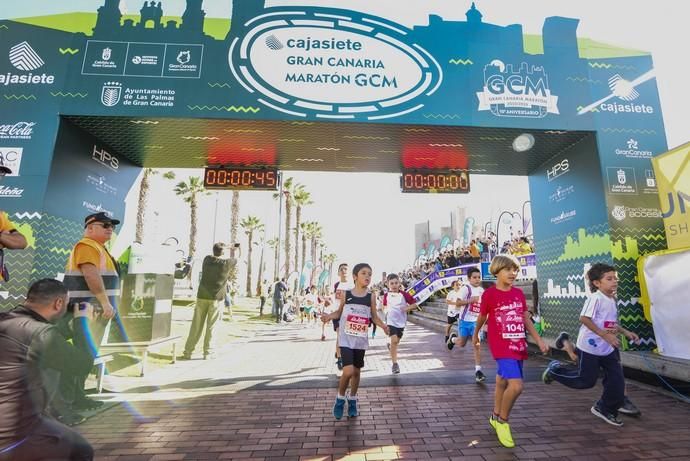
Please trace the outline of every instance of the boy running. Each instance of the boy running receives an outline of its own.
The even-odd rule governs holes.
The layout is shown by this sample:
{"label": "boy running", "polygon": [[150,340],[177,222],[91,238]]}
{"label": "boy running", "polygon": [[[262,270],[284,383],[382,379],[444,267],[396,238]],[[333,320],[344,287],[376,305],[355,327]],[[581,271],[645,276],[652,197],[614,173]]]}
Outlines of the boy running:
{"label": "boy running", "polygon": [[384,295],[382,303],[387,312],[386,322],[388,326],[390,341],[389,349],[392,361],[392,374],[400,374],[400,370],[397,359],[397,352],[399,343],[403,335],[407,320],[407,314],[418,307],[413,297],[405,291],[400,291],[401,283],[397,274],[388,274],[387,281],[388,292]]}
{"label": "boy running", "polygon": [[[477,318],[480,312],[480,301],[484,290],[481,285],[481,272],[477,267],[473,267],[468,270],[468,274],[469,285],[463,285],[455,304],[462,307],[459,317],[459,324],[458,329],[459,335],[452,334],[447,342],[447,348],[451,351],[456,344],[461,347],[465,347],[466,343],[474,334]],[[475,381],[478,383],[484,382],[485,378],[481,368],[480,353],[480,346],[477,342],[473,342],[475,366]]]}
{"label": "boy running", "polygon": [[523,389],[523,362],[527,357],[527,346],[525,330],[536,340],[541,351],[546,353],[549,349],[536,331],[530,319],[524,293],[513,286],[520,268],[518,260],[513,255],[501,254],[493,258],[489,270],[496,278],[496,285],[485,290],[481,299],[480,313],[473,335],[473,344],[479,344],[479,331],[488,319],[488,336],[490,349],[497,364],[497,371],[493,414],[488,421],[496,431],[499,442],[504,446],[510,448],[515,446],[509,426],[509,417],[513,406]]}
{"label": "boy running", "polygon": [[447,324],[445,334],[445,343],[448,343],[452,326],[458,321],[459,312],[457,308],[458,306],[456,302],[459,296],[461,284],[460,280],[455,280],[452,284],[451,289],[448,293],[446,297],[447,309]]}
{"label": "boy running", "polygon": [[613,426],[622,426],[623,422],[618,417],[619,409],[625,404],[625,384],[619,351],[620,343],[618,335],[622,334],[632,342],[638,342],[640,337],[618,324],[616,295],[618,280],[615,268],[607,264],[597,263],[592,266],[586,274],[593,294],[586,300],[580,315],[581,325],[577,339],[578,363],[576,367],[563,365],[556,361],[551,362],[542,375],[544,383],[549,384],[554,380],[574,389],[586,389],[594,387],[599,376],[600,370],[604,370],[603,393],[601,397],[591,408],[591,413]]}
{"label": "boy running", "polygon": [[[357,402],[357,393],[359,385],[361,369],[364,365],[364,358],[368,343],[368,326],[371,321],[381,327],[385,333],[389,333],[388,328],[376,314],[376,295],[368,290],[372,275],[372,268],[367,263],[359,263],[353,269],[354,282],[355,288],[345,291],[344,295],[336,312],[320,317],[324,323],[336,319],[340,320],[340,332],[338,343],[343,364],[343,372],[339,381],[338,392],[333,409],[333,414],[338,421],[343,417],[346,399],[348,406],[348,417],[358,417]],[[346,392],[349,384],[351,394],[346,398]]]}

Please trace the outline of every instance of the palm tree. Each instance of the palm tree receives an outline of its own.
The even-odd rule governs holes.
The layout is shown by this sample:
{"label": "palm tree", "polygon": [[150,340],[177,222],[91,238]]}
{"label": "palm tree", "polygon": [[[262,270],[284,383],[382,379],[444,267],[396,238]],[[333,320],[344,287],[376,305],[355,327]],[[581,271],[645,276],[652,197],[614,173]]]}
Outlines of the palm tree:
{"label": "palm tree", "polygon": [[150,177],[159,173],[151,168],[145,168],[140,185],[137,209],[137,213],[135,231],[135,242],[143,243],[144,234],[144,224],[146,212],[146,208],[150,186]]}
{"label": "palm tree", "polygon": [[259,265],[259,275],[257,279],[256,290],[256,295],[260,296],[261,291],[261,287],[264,279],[265,266],[264,259],[264,251],[266,242],[265,239],[265,233],[263,228],[260,233],[260,237],[258,245],[259,245],[261,249]]}
{"label": "palm tree", "polygon": [[331,284],[333,272],[333,265],[336,260],[337,256],[335,253],[329,253],[324,256],[324,264],[328,265],[329,279],[329,285]]}
{"label": "palm tree", "polygon": [[254,233],[263,230],[264,226],[258,217],[249,215],[240,222],[240,225],[244,230],[248,240],[247,265],[246,294],[247,298],[252,296],[251,280],[252,270],[252,257]]}
{"label": "palm tree", "polygon": [[311,257],[313,266],[316,266],[316,255],[318,243],[323,236],[323,229],[321,225],[317,222],[313,222],[313,226],[310,230],[311,242]]}
{"label": "palm tree", "polygon": [[[230,244],[233,245],[238,242],[238,238],[239,212],[240,211],[239,192],[235,190],[232,194],[231,211]],[[237,265],[234,265],[227,276],[231,286],[236,286],[237,280]]]}
{"label": "palm tree", "polygon": [[306,263],[306,254],[307,240],[311,238],[310,234],[310,230],[311,222],[304,222],[300,224],[302,236],[302,264]]}
{"label": "palm tree", "polygon": [[[277,253],[279,245],[279,240],[278,238],[274,238],[267,241],[266,242],[267,245],[273,250],[274,256],[277,260]],[[277,272],[276,273],[274,268],[274,275],[273,279],[275,279],[279,278],[279,276]]]}
{"label": "palm tree", "polygon": [[[289,278],[290,272],[290,265],[291,243],[290,239],[291,219],[294,192],[303,186],[295,183],[293,185],[293,178],[287,178],[283,184],[282,191],[285,201],[285,267],[284,276],[286,280]],[[274,198],[279,198],[279,194],[274,194]]]}
{"label": "palm tree", "polygon": [[189,177],[187,181],[181,181],[175,186],[174,191],[178,196],[182,197],[184,201],[190,205],[190,238],[188,254],[189,259],[192,260],[196,251],[197,219],[198,195],[204,193],[203,181],[201,177]]}
{"label": "palm tree", "polygon": [[[293,198],[296,209],[295,214],[295,256],[294,260],[296,269],[300,270],[300,262],[299,253],[297,250],[299,243],[299,236],[301,229],[301,215],[303,207],[314,203],[311,199],[311,194],[305,190],[304,186],[298,185],[294,191]],[[302,266],[306,260],[306,255],[303,248],[302,257]]]}

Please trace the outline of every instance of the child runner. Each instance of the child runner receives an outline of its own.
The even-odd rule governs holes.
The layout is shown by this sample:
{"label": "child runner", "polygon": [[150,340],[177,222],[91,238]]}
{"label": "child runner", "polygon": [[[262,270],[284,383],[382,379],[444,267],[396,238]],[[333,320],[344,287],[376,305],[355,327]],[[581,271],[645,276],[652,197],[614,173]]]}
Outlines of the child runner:
{"label": "child runner", "polygon": [[[463,307],[459,316],[458,335],[454,333],[451,335],[447,343],[448,350],[452,350],[456,344],[461,347],[465,347],[466,343],[474,334],[475,327],[477,318],[480,312],[480,301],[484,290],[481,285],[481,272],[477,267],[473,267],[468,270],[468,275],[469,285],[463,285],[455,304]],[[475,368],[475,381],[478,383],[484,382],[485,378],[481,368],[480,353],[480,345],[473,341]]]}
{"label": "child runner", "polygon": [[461,284],[460,280],[457,280],[452,283],[451,289],[448,293],[446,297],[447,307],[447,324],[445,334],[445,343],[448,343],[452,326],[457,322],[459,313],[457,302],[458,296],[459,298]]}
{"label": "child runner", "polygon": [[[569,333],[562,331],[559,335],[555,342],[555,345],[557,349],[565,350],[571,360],[577,364],[579,359],[577,350],[571,340]],[[618,409],[619,413],[620,413],[632,416],[640,416],[641,412],[637,406],[632,402],[628,396],[627,389],[627,382],[626,386],[623,406]]]}
{"label": "child runner", "polygon": [[489,423],[496,431],[499,442],[504,446],[510,448],[515,446],[509,426],[509,417],[513,406],[523,389],[523,362],[527,357],[527,346],[525,330],[534,338],[542,352],[548,352],[548,347],[537,333],[530,319],[524,294],[520,289],[512,287],[520,268],[518,260],[513,255],[501,254],[493,258],[489,270],[496,278],[496,285],[485,290],[481,299],[480,313],[473,335],[473,344],[479,344],[479,331],[488,319],[488,336],[490,349],[497,364],[497,371],[493,414],[489,419]]}
{"label": "child runner", "polygon": [[400,373],[397,357],[397,351],[399,343],[403,335],[407,320],[407,314],[418,307],[414,298],[405,291],[400,290],[400,280],[397,274],[389,274],[387,277],[388,292],[384,295],[382,303],[387,312],[386,323],[388,327],[390,339],[390,344],[389,348],[392,361],[392,373],[396,374]]}
{"label": "child runner", "polygon": [[349,384],[351,392],[347,398],[348,408],[348,417],[358,417],[357,402],[357,395],[360,379],[360,371],[363,367],[365,353],[368,346],[368,326],[370,322],[376,323],[388,335],[388,328],[376,314],[376,295],[368,290],[372,275],[372,268],[366,262],[355,265],[353,272],[355,288],[345,292],[337,311],[322,317],[323,323],[339,318],[341,330],[338,341],[343,364],[343,372],[339,381],[338,392],[333,409],[333,414],[338,421],[343,416],[346,400],[346,392]]}
{"label": "child runner", "polygon": [[549,384],[554,380],[574,389],[586,389],[594,387],[599,376],[600,369],[604,371],[603,385],[604,389],[602,396],[591,408],[591,413],[613,426],[622,426],[623,422],[618,417],[618,410],[624,405],[625,385],[619,350],[620,342],[618,335],[623,333],[631,342],[638,342],[639,338],[636,334],[623,328],[618,324],[616,294],[618,281],[615,267],[598,262],[592,266],[586,274],[593,294],[586,300],[580,315],[581,325],[577,340],[578,362],[577,367],[564,365],[556,361],[551,362],[542,375],[544,383]]}
{"label": "child runner", "polygon": [[303,299],[305,318],[306,316],[307,325],[315,319],[312,314],[318,306],[318,296],[316,290],[316,286],[312,285]]}
{"label": "child runner", "polygon": [[[349,267],[347,263],[341,263],[338,267],[338,273],[340,280],[334,284],[334,308],[336,309],[340,306],[340,302],[344,297],[345,292],[354,288],[354,284],[350,281],[347,280],[348,271]],[[339,331],[339,317],[333,319],[333,327],[336,334],[336,353],[335,351],[336,364],[339,370],[343,370],[343,363],[340,352],[339,343],[340,332]]]}

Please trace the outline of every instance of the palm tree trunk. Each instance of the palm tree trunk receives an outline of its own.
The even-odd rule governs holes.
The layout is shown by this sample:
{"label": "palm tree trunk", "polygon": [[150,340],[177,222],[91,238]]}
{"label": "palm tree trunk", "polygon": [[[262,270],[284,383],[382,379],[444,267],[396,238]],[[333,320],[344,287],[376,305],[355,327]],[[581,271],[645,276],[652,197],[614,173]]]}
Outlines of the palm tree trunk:
{"label": "palm tree trunk", "polygon": [[[197,199],[196,194],[191,196],[190,203],[190,238],[188,254],[190,260],[194,257],[196,250],[197,223]],[[190,276],[191,278],[191,271]]]}
{"label": "palm tree trunk", "polygon": [[256,286],[256,296],[260,296],[261,289],[261,285],[264,278],[264,256],[265,242],[262,238],[261,243],[261,249],[259,265],[258,267],[259,273]]}
{"label": "palm tree trunk", "polygon": [[233,191],[232,197],[231,208],[231,237],[230,235],[231,244],[234,244],[238,242],[237,233],[238,235],[239,217],[240,206],[239,199],[239,191]]}
{"label": "palm tree trunk", "polygon": [[302,236],[302,246],[303,264],[306,262],[306,255],[307,237],[305,233],[303,233]]}
{"label": "palm tree trunk", "polygon": [[290,274],[290,260],[291,240],[290,235],[291,213],[292,212],[291,207],[290,198],[287,194],[286,199],[285,207],[286,211],[285,246],[285,268],[284,275],[286,282]]}
{"label": "palm tree trunk", "polygon": [[247,270],[246,287],[247,297],[252,297],[251,286],[252,265],[253,237],[253,231],[250,230],[248,233],[248,241],[247,264]]}
{"label": "palm tree trunk", "polygon": [[[298,247],[299,247],[300,224],[301,220],[301,206],[297,204],[296,209],[295,232],[295,238],[294,242],[295,246],[295,259],[294,257],[295,264],[296,271],[300,271],[300,264]],[[304,252],[302,258],[302,263],[303,265],[305,260],[304,257]]]}
{"label": "palm tree trunk", "polygon": [[145,167],[143,176],[141,181],[138,200],[138,204],[136,221],[135,242],[143,243],[144,235],[144,223],[146,212],[146,208],[149,190],[150,188],[150,177],[153,170]]}

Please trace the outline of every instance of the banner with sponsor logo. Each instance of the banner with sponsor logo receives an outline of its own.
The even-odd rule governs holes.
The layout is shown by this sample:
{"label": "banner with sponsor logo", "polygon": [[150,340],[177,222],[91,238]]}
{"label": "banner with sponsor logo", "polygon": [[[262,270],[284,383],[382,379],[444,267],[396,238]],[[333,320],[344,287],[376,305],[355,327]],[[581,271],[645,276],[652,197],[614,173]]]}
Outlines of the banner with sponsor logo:
{"label": "banner with sponsor logo", "polygon": [[652,162],[661,205],[661,214],[663,218],[666,234],[669,249],[690,248],[690,143],[687,143],[655,158]]}
{"label": "banner with sponsor logo", "polygon": [[[434,272],[417,282],[407,290],[410,295],[412,295],[417,303],[421,303],[425,301],[434,293],[442,289],[450,287],[454,281],[459,280],[463,282],[467,282],[467,274],[470,268],[479,268],[482,273],[482,280],[496,280],[488,272],[489,263],[473,263],[459,266]],[[532,254],[517,256],[521,265],[521,270],[517,278],[521,280],[533,280],[536,276],[536,255]]]}

